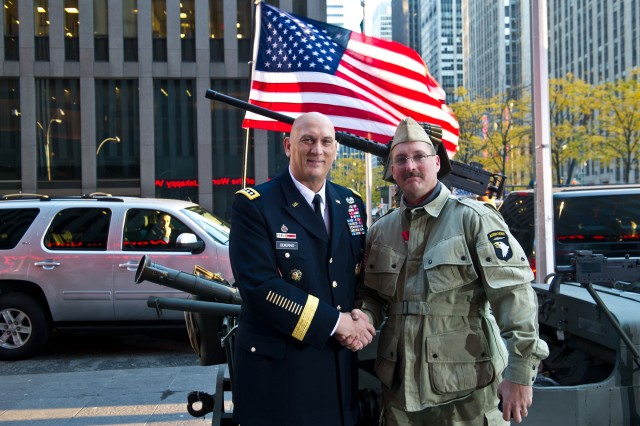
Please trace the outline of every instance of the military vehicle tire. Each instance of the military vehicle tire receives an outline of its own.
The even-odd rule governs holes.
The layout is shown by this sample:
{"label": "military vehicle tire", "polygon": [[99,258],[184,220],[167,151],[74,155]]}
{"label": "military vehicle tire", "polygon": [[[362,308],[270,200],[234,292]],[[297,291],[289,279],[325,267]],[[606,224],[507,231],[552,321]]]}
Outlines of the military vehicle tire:
{"label": "military vehicle tire", "polygon": [[0,360],[17,360],[31,357],[41,350],[48,341],[51,331],[49,322],[41,305],[32,297],[23,293],[14,292],[0,295]]}

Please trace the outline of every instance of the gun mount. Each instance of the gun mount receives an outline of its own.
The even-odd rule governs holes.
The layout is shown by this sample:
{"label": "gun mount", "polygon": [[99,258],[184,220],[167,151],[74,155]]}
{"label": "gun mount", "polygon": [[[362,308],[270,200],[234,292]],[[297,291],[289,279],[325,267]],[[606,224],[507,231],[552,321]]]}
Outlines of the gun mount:
{"label": "gun mount", "polygon": [[[534,384],[534,400],[537,407],[545,409],[531,410],[524,424],[545,424],[549,426],[593,424],[640,424],[640,399],[637,391],[640,386],[640,318],[637,313],[640,306],[640,293],[636,290],[640,278],[640,258],[629,257],[609,258],[586,251],[577,251],[570,267],[558,268],[549,285],[532,283],[538,298],[539,310],[538,320],[540,336],[548,343],[550,356],[542,361],[541,369]],[[569,405],[572,413],[566,416]],[[606,404],[596,403],[605,400]]]}
{"label": "gun mount", "polygon": [[[501,174],[491,173],[485,170],[477,163],[466,164],[450,159],[442,141],[442,127],[428,123],[420,123],[435,146],[440,160],[440,169],[438,173],[438,178],[453,187],[481,196],[488,195],[492,197],[502,197],[504,190],[505,176]],[[214,100],[270,118],[277,121],[293,125],[294,118],[232,97],[213,90],[209,89],[205,92],[207,98]],[[347,132],[336,131],[336,140],[343,145],[381,157],[387,165],[386,160],[389,154],[389,144],[385,145],[370,140]],[[391,170],[385,167],[384,174],[384,180],[392,182]]]}
{"label": "gun mount", "polygon": [[[232,425],[232,415],[224,411],[224,392],[230,392],[233,378],[233,355],[236,320],[240,313],[241,298],[237,288],[233,287],[219,274],[214,274],[199,266],[195,268],[194,275],[151,262],[150,256],[145,255],[139,263],[135,276],[135,284],[146,280],[161,285],[183,291],[192,295],[194,300],[189,300],[174,298],[149,297],[146,305],[155,309],[160,317],[163,309],[184,311],[191,345],[199,358],[201,366],[220,364],[216,378],[215,391],[213,395],[200,391],[191,391],[188,396],[187,412],[194,417],[201,417],[213,412],[212,425]],[[225,371],[229,371],[229,377],[225,376]],[[216,405],[216,395],[220,396]]]}

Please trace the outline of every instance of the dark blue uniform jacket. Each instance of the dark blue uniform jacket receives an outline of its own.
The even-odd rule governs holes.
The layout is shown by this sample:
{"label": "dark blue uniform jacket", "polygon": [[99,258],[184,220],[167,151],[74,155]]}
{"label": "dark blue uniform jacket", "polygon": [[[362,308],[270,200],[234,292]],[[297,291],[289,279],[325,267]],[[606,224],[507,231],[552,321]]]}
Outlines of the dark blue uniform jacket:
{"label": "dark blue uniform jacket", "polygon": [[339,313],[353,310],[356,276],[360,270],[363,254],[366,214],[361,198],[351,190],[327,181],[325,201],[329,209],[331,232],[329,237],[323,223],[296,188],[288,171],[255,188],[238,191],[233,204],[230,244],[230,256],[234,277],[242,297],[242,307],[236,339],[234,381],[232,385],[234,405],[234,420],[244,426],[257,425],[354,425],[357,420],[357,356],[343,347],[330,335],[337,322]]}

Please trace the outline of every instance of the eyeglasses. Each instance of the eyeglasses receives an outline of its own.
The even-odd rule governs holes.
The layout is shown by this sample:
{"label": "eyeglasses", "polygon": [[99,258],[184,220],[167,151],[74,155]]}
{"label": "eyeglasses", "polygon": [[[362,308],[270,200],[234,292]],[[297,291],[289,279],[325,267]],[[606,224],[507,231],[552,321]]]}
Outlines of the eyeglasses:
{"label": "eyeglasses", "polygon": [[417,165],[421,165],[426,163],[428,158],[436,156],[438,154],[427,154],[419,153],[421,154],[416,154],[412,156],[405,156],[401,155],[393,158],[393,164],[397,166],[405,166],[410,159]]}

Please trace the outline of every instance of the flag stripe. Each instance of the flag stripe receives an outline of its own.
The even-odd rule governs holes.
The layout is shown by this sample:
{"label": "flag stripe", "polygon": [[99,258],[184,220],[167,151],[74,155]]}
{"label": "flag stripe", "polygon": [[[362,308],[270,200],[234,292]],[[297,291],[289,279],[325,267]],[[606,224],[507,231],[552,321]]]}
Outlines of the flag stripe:
{"label": "flag stripe", "polygon": [[[398,116],[403,116],[398,112],[391,114],[384,109],[376,105],[372,95],[350,83],[342,80],[336,76],[329,76],[325,82],[303,82],[301,77],[298,82],[291,82],[287,83],[280,81],[278,85],[280,93],[277,98],[279,103],[316,102],[337,105],[345,105],[360,109],[352,117],[358,117],[363,115],[363,106],[367,117],[374,115],[381,121],[390,124],[396,124]],[[269,82],[259,81],[257,75],[252,85],[254,101],[269,102],[274,98],[269,89]],[[382,107],[387,106],[384,102],[378,101]],[[318,99],[312,97],[317,95]]]}

